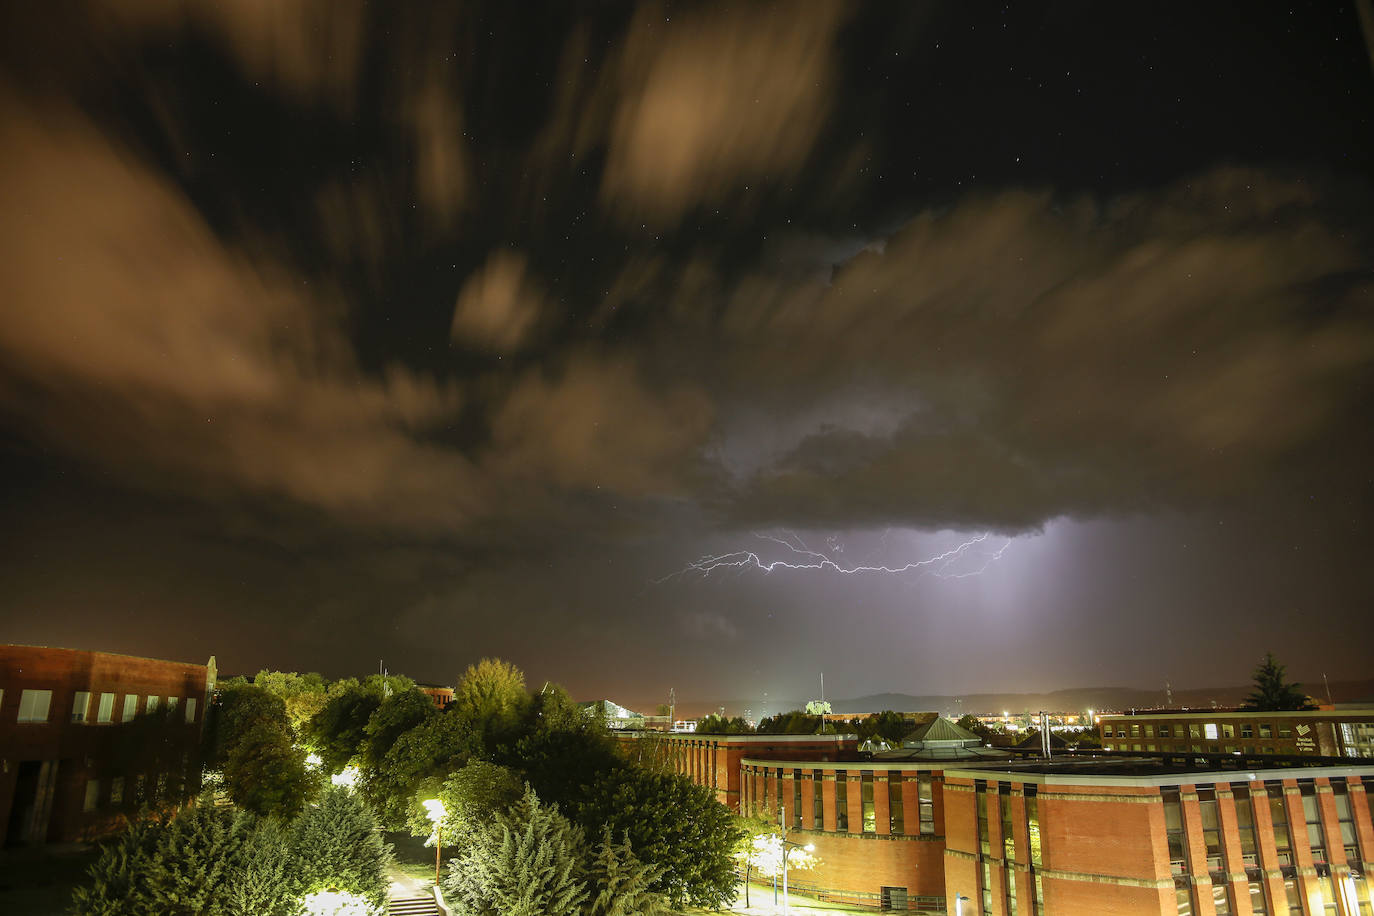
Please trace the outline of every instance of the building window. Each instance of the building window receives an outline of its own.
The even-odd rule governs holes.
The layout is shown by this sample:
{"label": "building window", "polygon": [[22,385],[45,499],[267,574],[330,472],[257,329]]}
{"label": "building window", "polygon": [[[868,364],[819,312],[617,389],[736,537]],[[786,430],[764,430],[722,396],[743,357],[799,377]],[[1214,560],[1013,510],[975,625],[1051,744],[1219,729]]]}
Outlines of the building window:
{"label": "building window", "polygon": [[1233,786],[1233,801],[1236,818],[1241,852],[1244,865],[1253,866],[1257,864],[1257,845],[1251,794],[1248,786]]}
{"label": "building window", "polygon": [[1214,723],[1205,723],[1203,727],[1205,738],[1209,740],[1216,740],[1218,737],[1218,726]]}
{"label": "building window", "polygon": [[167,697],[167,708],[169,713],[174,713],[178,706],[180,697]]}
{"label": "building window", "polygon": [[124,777],[120,776],[112,777],[110,792],[110,805],[119,805],[123,803]]}
{"label": "building window", "polygon": [[100,784],[98,779],[86,780],[83,804],[83,813],[89,813],[95,811],[98,807]]}
{"label": "building window", "polygon": [[195,720],[197,705],[197,698],[193,697],[187,699],[185,710],[185,722],[188,724],[194,724]]}
{"label": "building window", "polygon": [[1194,911],[1190,866],[1181,807],[1180,793],[1178,787],[1163,787],[1160,792],[1164,809],[1167,845],[1174,882],[1177,912],[1181,916],[1190,916]]}
{"label": "building window", "polygon": [[933,808],[933,792],[932,777],[928,775],[920,775],[918,780],[919,831],[923,835],[933,835],[935,831]]}
{"label": "building window", "polygon": [[1357,834],[1347,785],[1344,779],[1331,780],[1340,837],[1347,861],[1353,864],[1363,862]]}
{"label": "building window", "polygon": [[1040,916],[1043,912],[1044,901],[1042,876],[1039,872],[1042,858],[1040,828],[1038,814],[1038,801],[1035,786],[1026,786],[1024,800],[1027,836],[1027,855],[1031,867],[1033,895],[1030,911],[1033,916]]}
{"label": "building window", "polygon": [[822,830],[824,825],[823,806],[823,776],[822,771],[816,769],[813,773],[813,829]]}
{"label": "building window", "polygon": [[1299,780],[1299,788],[1309,844],[1314,864],[1328,864],[1325,840],[1315,786],[1311,779]]}
{"label": "building window", "polygon": [[129,722],[133,720],[137,714],[138,700],[138,696],[133,694],[126,694],[124,698],[123,710],[121,718],[121,722]]}
{"label": "building window", "polygon": [[103,724],[111,723],[113,719],[113,713],[115,693],[101,693],[100,695],[97,716],[97,722]]}
{"label": "building window", "polygon": [[1201,737],[1201,732],[1199,724],[1190,724],[1188,727],[1189,733],[1189,737],[1195,739]]}
{"label": "building window", "polygon": [[1140,730],[1140,726],[1137,724],[1132,724],[1130,727],[1130,737],[1139,737],[1141,733]]}
{"label": "building window", "polygon": [[1249,723],[1243,723],[1240,728],[1240,737],[1243,739],[1253,739],[1253,726]]}
{"label": "building window", "polygon": [[792,774],[792,822],[792,828],[797,829],[803,829],[802,791],[802,778],[800,769],[793,769]]}
{"label": "building window", "polygon": [[861,771],[862,831],[866,833],[876,833],[876,815],[874,801],[873,771]]}
{"label": "building window", "polygon": [[1281,723],[1279,727],[1279,739],[1292,739],[1292,731],[1290,726],[1285,723]]}
{"label": "building window", "polygon": [[1154,727],[1153,725],[1148,724],[1144,726],[1144,737],[1150,738],[1155,736]]}
{"label": "building window", "polygon": [[835,786],[836,830],[840,832],[847,832],[849,828],[848,821],[847,786],[847,780],[845,772],[841,770],[836,772]]}
{"label": "building window", "polygon": [[1158,732],[1158,736],[1161,738],[1167,738],[1171,737],[1171,727],[1166,724],[1160,724]]}
{"label": "building window", "polygon": [[1259,723],[1259,737],[1263,739],[1268,739],[1273,737],[1273,729],[1271,723]]}
{"label": "building window", "polygon": [[144,710],[145,714],[151,714],[156,712],[159,707],[160,697],[153,695],[148,695],[146,699]]}
{"label": "building window", "polygon": [[91,694],[89,691],[76,691],[74,694],[71,715],[71,721],[74,723],[84,723],[88,717]]}
{"label": "building window", "polygon": [[1247,867],[1245,871],[1248,891],[1251,907],[1252,916],[1268,916],[1269,911],[1266,896],[1264,875],[1263,870],[1257,867]]}
{"label": "building window", "polygon": [[48,720],[52,690],[38,690],[24,689],[21,694],[17,720],[21,723],[46,723]]}
{"label": "building window", "polygon": [[1292,850],[1292,840],[1283,787],[1281,781],[1266,781],[1265,788],[1268,798],[1278,862],[1282,865],[1293,865]]}
{"label": "building window", "polygon": [[1235,738],[1235,724],[1225,723],[1221,725],[1222,733],[1222,738]]}
{"label": "building window", "polygon": [[[979,851],[984,858],[990,856],[990,845],[988,815],[987,788],[986,782],[978,779],[975,783]],[[989,910],[985,906],[984,913]]]}
{"label": "building window", "polygon": [[[1001,785],[999,793],[999,800],[1003,853],[1003,858],[1010,868],[1010,862],[1015,861],[1015,848],[1011,806],[1010,785]],[[1008,891],[1012,895],[1011,908],[1014,912],[1014,891]],[[1010,871],[1008,871],[1008,884],[1015,884],[1010,878]]]}
{"label": "building window", "polygon": [[902,772],[895,771],[888,774],[889,807],[889,833],[896,835],[904,834],[904,816],[902,794]]}

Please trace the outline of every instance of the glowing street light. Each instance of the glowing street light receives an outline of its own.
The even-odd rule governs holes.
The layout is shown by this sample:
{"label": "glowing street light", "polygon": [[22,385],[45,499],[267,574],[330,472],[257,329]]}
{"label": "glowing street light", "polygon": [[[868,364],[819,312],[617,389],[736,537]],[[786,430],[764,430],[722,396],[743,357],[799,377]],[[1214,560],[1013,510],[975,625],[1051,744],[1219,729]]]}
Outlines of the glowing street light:
{"label": "glowing street light", "polygon": [[434,826],[436,851],[435,882],[436,888],[440,883],[441,824],[446,814],[446,809],[442,801],[436,798],[422,801],[422,805]]}
{"label": "glowing street light", "polygon": [[802,849],[807,852],[813,852],[815,848],[814,844],[802,844],[786,840],[788,828],[785,815],[785,807],[779,806],[779,821],[781,829],[780,843],[781,848],[783,887],[783,912],[784,916],[790,913],[787,876],[788,872],[788,865],[792,849]]}

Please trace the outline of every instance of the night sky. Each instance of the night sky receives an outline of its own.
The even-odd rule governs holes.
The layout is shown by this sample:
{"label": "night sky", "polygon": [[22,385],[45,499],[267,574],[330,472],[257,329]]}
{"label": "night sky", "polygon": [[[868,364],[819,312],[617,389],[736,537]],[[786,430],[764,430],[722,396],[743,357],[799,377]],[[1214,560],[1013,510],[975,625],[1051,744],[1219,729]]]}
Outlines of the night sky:
{"label": "night sky", "polygon": [[1369,676],[1374,561],[1374,73],[1355,4],[827,4],[364,3],[359,0],[5,3],[0,52],[0,639],[199,661],[215,653],[222,670],[315,669],[333,677],[389,669],[444,683],[481,656],[498,655],[585,698],[686,703],[812,696],[823,670],[829,696],[1243,683],[1266,648],[1302,679]]}

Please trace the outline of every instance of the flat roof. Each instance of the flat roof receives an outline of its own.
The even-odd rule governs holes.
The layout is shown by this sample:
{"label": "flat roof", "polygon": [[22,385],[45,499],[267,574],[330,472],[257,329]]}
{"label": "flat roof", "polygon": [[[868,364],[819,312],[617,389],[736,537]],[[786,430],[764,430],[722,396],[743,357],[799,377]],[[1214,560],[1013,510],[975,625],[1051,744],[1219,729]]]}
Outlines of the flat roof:
{"label": "flat roof", "polygon": [[1121,718],[1161,718],[1232,719],[1266,717],[1341,718],[1352,716],[1374,716],[1374,706],[1361,706],[1337,709],[1299,710],[1284,711],[1280,710],[1139,710],[1117,713],[1103,713],[1097,715],[1098,721]]}
{"label": "flat roof", "polygon": [[1273,757],[1266,760],[1254,757],[1233,759],[1251,766],[1210,766],[1226,755],[1163,755],[1152,757],[1095,755],[1058,758],[1036,758],[1008,763],[1004,761],[966,764],[944,768],[945,778],[990,779],[1047,785],[1091,785],[1152,786],[1223,782],[1237,782],[1324,777],[1374,777],[1374,761],[1353,760],[1348,764],[1329,758]]}
{"label": "flat roof", "polygon": [[758,743],[833,744],[858,740],[858,736],[853,734],[795,735],[767,735],[753,734],[733,735],[711,734],[692,732],[662,732],[631,730],[617,730],[615,734],[634,736],[641,734],[649,734],[687,740],[701,740],[706,739],[748,744]]}

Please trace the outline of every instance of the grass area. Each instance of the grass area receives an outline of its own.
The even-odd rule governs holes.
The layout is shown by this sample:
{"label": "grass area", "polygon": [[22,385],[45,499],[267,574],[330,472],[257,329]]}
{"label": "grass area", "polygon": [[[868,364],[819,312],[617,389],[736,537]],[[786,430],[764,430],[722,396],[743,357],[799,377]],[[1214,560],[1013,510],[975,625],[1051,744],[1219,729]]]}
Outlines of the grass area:
{"label": "grass area", "polygon": [[70,911],[72,889],[84,880],[87,869],[96,857],[95,848],[80,844],[51,844],[38,847],[7,849],[0,853],[0,912],[9,916],[66,916]]}
{"label": "grass area", "polygon": [[395,864],[391,870],[411,878],[432,883],[435,871],[435,847],[425,845],[425,839],[412,836],[406,832],[393,832],[389,831],[384,833],[386,840],[394,846]]}

